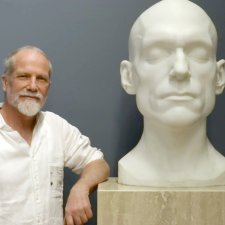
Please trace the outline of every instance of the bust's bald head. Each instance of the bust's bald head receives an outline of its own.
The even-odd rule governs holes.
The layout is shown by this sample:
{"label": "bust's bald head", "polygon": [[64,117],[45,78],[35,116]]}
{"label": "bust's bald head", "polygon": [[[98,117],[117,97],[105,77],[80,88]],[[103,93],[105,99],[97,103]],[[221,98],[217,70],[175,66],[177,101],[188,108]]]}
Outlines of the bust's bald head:
{"label": "bust's bald head", "polygon": [[138,17],[134,23],[130,32],[129,41],[129,55],[131,62],[137,53],[136,50],[140,49],[142,44],[145,40],[146,36],[149,40],[151,38],[151,34],[154,33],[155,28],[163,27],[161,28],[166,31],[167,27],[174,27],[179,34],[180,28],[185,27],[187,31],[198,26],[205,27],[205,33],[201,35],[210,35],[210,40],[211,38],[216,54],[217,44],[217,34],[216,29],[214,24],[210,18],[202,8],[190,1],[186,0],[162,0],[146,10]]}

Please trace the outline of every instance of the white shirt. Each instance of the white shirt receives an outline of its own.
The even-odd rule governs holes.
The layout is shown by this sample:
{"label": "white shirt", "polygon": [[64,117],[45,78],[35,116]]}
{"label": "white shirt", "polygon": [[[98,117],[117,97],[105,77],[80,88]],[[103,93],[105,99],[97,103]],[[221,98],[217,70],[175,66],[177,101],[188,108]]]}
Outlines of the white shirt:
{"label": "white shirt", "polygon": [[90,146],[89,139],[81,134],[77,128],[71,125],[64,119],[51,112],[41,112],[33,134],[32,142],[30,146],[18,133],[6,124],[0,113],[0,225],[63,225],[63,167],[70,167],[74,172],[79,174],[86,165],[91,161],[103,158],[103,155],[101,151]]}

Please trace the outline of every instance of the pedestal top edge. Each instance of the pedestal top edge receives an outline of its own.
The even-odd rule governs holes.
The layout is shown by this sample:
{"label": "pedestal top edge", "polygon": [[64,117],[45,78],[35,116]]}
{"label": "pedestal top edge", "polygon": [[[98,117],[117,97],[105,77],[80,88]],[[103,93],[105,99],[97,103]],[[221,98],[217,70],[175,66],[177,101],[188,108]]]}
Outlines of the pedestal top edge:
{"label": "pedestal top edge", "polygon": [[98,185],[98,192],[100,192],[121,191],[128,192],[133,191],[138,192],[153,191],[151,192],[158,191],[166,191],[171,192],[169,191],[188,192],[225,192],[225,186],[219,186],[199,187],[158,187],[140,186],[136,186],[120,184],[118,182],[118,178],[116,177],[110,177],[108,180]]}

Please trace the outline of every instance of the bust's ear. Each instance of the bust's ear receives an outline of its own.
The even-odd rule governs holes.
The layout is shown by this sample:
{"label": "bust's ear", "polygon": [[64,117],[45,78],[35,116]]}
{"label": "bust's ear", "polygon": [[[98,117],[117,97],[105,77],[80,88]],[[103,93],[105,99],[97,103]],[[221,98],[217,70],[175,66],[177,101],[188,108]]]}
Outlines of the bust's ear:
{"label": "bust's ear", "polygon": [[216,84],[216,88],[215,90],[217,95],[221,94],[223,92],[225,85],[225,61],[223,58],[221,61],[220,59],[217,63],[217,71]]}
{"label": "bust's ear", "polygon": [[127,93],[132,95],[136,94],[135,85],[133,76],[132,67],[132,63],[130,61],[124,60],[123,60],[120,65],[120,69],[121,81],[122,86]]}

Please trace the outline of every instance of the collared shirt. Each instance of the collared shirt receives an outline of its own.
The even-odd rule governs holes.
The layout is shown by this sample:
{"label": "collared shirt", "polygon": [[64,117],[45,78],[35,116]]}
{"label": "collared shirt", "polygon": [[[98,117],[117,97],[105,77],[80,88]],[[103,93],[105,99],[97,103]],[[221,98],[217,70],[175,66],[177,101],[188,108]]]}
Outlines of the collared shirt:
{"label": "collared shirt", "polygon": [[63,167],[70,167],[74,172],[79,174],[88,163],[94,160],[100,159],[104,156],[101,151],[90,146],[90,142],[88,138],[80,133],[78,129],[67,122],[67,121],[55,114],[50,112],[40,112],[37,123],[34,129],[31,146],[22,138],[18,132],[14,130],[6,124],[0,113],[0,225],[63,225]]}

